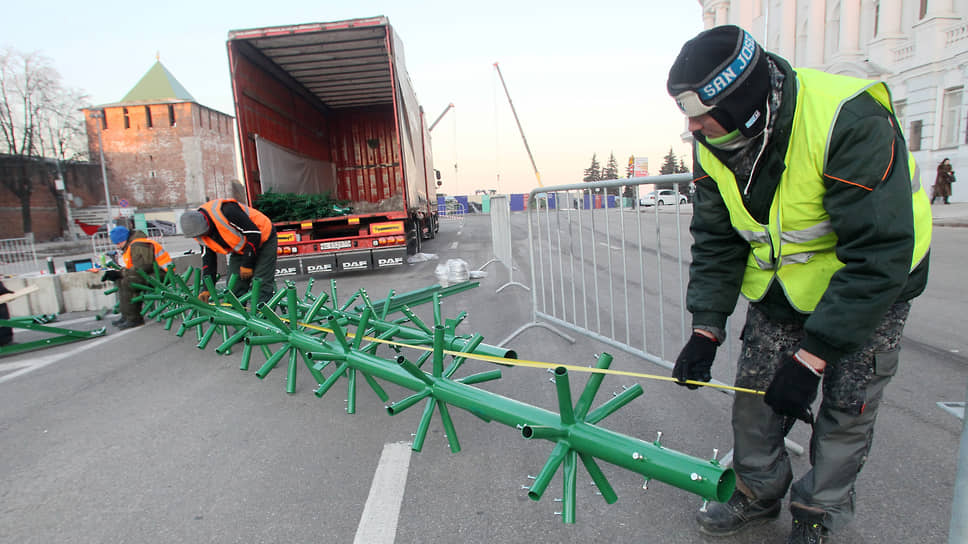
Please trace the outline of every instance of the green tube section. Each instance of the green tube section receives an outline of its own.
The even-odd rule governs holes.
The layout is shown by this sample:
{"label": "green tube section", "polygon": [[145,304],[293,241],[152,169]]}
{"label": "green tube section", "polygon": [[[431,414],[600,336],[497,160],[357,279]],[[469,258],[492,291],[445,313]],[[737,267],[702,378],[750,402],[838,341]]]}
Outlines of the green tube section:
{"label": "green tube section", "polygon": [[699,459],[676,451],[585,423],[563,426],[558,414],[492,393],[446,380],[435,380],[434,397],[446,403],[477,413],[512,427],[522,424],[567,430],[567,441],[571,448],[580,453],[585,453],[612,464],[690,492],[710,500],[725,502],[731,496],[735,486],[735,475],[732,470],[711,461]]}

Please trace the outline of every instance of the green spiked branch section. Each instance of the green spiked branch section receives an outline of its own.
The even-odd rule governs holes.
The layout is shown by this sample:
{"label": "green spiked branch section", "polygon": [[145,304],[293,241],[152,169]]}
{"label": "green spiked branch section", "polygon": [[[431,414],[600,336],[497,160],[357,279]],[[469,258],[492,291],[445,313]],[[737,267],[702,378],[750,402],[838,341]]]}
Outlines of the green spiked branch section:
{"label": "green spiked branch section", "polygon": [[[480,389],[474,385],[501,378],[500,369],[455,377],[467,360],[476,356],[516,359],[515,351],[485,344],[481,335],[457,335],[456,329],[467,314],[445,320],[441,305],[442,298],[470,287],[454,289],[429,288],[397,295],[392,291],[385,299],[374,302],[362,288],[340,302],[335,280],[330,282],[329,293],[311,294],[312,282],[301,297],[290,281],[266,303],[249,310],[259,291],[255,281],[248,293],[232,294],[238,278],[230,277],[225,290],[219,291],[209,277],[203,279],[199,270],[189,270],[185,274],[145,275],[142,298],[154,304],[147,315],[165,322],[168,331],[176,318],[181,320],[177,336],[195,328],[201,350],[221,331],[215,352],[226,355],[237,344],[243,345],[241,370],[248,369],[254,348],[259,348],[266,359],[254,374],[262,379],[285,361],[287,393],[295,393],[297,368],[304,365],[316,383],[314,394],[324,396],[341,378],[347,380],[347,413],[355,413],[358,377],[362,377],[393,416],[423,402],[423,408],[411,448],[421,451],[435,414],[439,416],[452,452],[461,451],[450,408],[464,409],[485,421],[494,421],[519,430],[525,439],[554,442],[551,454],[528,491],[529,497],[538,501],[560,469],[564,494],[562,518],[565,523],[575,523],[577,470],[580,461],[608,504],[617,501],[617,495],[598,464],[602,461],[671,485],[712,501],[727,501],[735,487],[735,473],[713,460],[704,460],[664,447],[658,439],[648,442],[605,429],[597,425],[643,393],[637,383],[593,409],[594,400],[613,357],[602,353],[578,400],[573,401],[567,368],[553,369],[558,402],[557,413]],[[389,382],[412,392],[400,400],[391,403],[380,382]],[[432,323],[422,320],[412,307],[431,302]],[[377,351],[385,346],[393,352],[388,359],[377,355]],[[414,361],[401,352],[405,351],[423,351]],[[200,291],[211,293],[208,303],[198,298]],[[429,372],[422,367],[429,360]]]}

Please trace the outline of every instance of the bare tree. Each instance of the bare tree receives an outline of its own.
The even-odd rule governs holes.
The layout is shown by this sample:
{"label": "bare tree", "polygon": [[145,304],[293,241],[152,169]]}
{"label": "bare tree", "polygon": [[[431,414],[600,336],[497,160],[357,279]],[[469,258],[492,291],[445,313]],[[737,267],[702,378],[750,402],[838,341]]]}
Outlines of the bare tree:
{"label": "bare tree", "polygon": [[[18,198],[21,204],[23,229],[25,233],[32,233],[30,198],[34,189],[29,164],[43,158],[62,160],[75,158],[82,147],[79,140],[84,133],[83,117],[79,110],[86,98],[79,92],[62,87],[60,76],[52,66],[51,61],[37,52],[25,53],[8,48],[0,51],[0,147],[10,157],[9,166],[0,176],[0,182]],[[54,191],[52,179],[48,175],[44,182]]]}

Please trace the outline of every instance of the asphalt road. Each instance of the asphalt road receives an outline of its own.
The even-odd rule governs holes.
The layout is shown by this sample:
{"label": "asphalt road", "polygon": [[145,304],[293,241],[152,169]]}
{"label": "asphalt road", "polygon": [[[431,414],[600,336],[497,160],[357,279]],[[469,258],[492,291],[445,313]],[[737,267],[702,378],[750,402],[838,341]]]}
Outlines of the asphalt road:
{"label": "asphalt road", "polygon": [[[386,445],[410,441],[422,413],[419,405],[391,418],[376,395],[360,381],[355,415],[346,414],[346,382],[342,379],[325,397],[316,398],[307,372],[301,367],[295,395],[285,393],[285,364],[260,381],[253,373],[264,359],[254,355],[250,372],[239,371],[239,350],[225,357],[199,347],[193,331],[179,337],[156,322],[135,330],[110,332],[105,338],[0,358],[0,542],[263,543],[353,542],[367,502],[391,494],[389,487],[370,488]],[[561,481],[556,476],[541,501],[531,501],[523,488],[539,472],[552,448],[550,442],[523,440],[517,430],[451,408],[462,452],[453,454],[436,415],[423,450],[410,456],[394,534],[396,542],[657,542],[682,543],[705,542],[692,519],[702,500],[660,482],[643,491],[641,477],[612,465],[601,465],[620,499],[606,505],[580,467],[576,524],[566,526],[558,516]],[[962,421],[935,406],[938,401],[965,401],[968,362],[962,315],[968,307],[959,264],[968,241],[968,228],[936,228],[929,288],[916,302],[905,333],[902,365],[881,409],[873,450],[857,485],[858,519],[834,541],[838,543],[946,542]],[[601,423],[602,427],[650,441],[662,430],[664,446],[704,458],[730,449],[729,397],[713,390],[690,391],[665,382],[607,377],[595,405],[625,385],[640,382],[646,393]],[[492,258],[488,218],[470,216],[462,228],[449,222],[422,250],[440,258],[394,271],[337,277],[340,301],[362,286],[373,299],[434,284],[434,267],[450,258],[463,258],[475,269]],[[530,294],[517,286],[494,292],[508,280],[506,271],[492,263],[478,288],[443,299],[444,317],[469,313],[457,331],[483,334],[487,343],[497,344],[530,319]],[[593,365],[595,354],[613,350],[585,337],[573,345],[544,329],[532,327],[510,341],[520,358],[583,365]],[[503,378],[478,387],[557,412],[555,388],[544,370],[502,367]],[[512,216],[516,280],[529,284],[525,215]],[[720,543],[782,542],[790,526],[786,510],[779,521]],[[617,352],[612,369],[665,373],[653,365]],[[61,316],[77,329],[102,326],[88,314]],[[468,361],[461,375],[495,368],[486,362]],[[809,429],[798,424],[790,438],[808,445]],[[383,384],[393,401],[410,394],[398,386]],[[717,363],[716,378],[730,382],[730,365]],[[809,467],[806,458],[796,457],[793,466],[799,476]],[[573,376],[572,391],[578,391],[585,378]],[[329,288],[328,282],[316,281],[313,292]]]}

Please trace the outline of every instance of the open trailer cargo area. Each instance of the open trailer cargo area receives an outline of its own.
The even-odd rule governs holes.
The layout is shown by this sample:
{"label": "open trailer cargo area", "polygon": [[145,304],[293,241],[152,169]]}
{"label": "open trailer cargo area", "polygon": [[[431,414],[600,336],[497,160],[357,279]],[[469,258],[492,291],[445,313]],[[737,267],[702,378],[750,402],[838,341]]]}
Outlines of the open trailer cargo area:
{"label": "open trailer cargo area", "polygon": [[329,194],[335,200],[347,201],[352,212],[334,217],[308,217],[274,223],[279,234],[279,276],[308,275],[403,265],[405,254],[419,251],[421,241],[437,233],[436,180],[427,125],[405,67],[402,44],[385,17],[229,31],[227,44],[231,79],[238,124],[244,182],[249,203],[254,205],[262,193]]}

